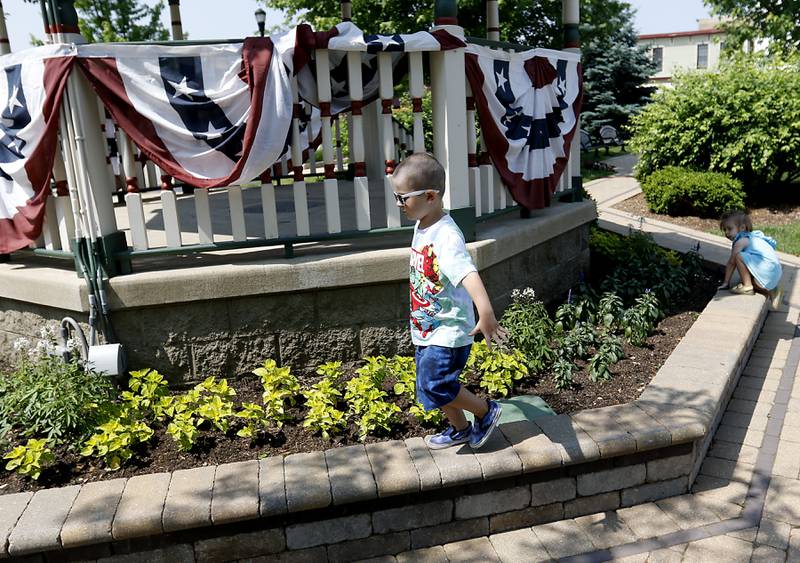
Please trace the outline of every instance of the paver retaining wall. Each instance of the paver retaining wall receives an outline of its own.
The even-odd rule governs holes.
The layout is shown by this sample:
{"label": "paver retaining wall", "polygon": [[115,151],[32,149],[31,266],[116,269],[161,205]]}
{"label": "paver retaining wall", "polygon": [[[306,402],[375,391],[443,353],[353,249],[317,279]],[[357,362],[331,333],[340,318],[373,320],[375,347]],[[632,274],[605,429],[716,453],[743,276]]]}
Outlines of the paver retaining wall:
{"label": "paver retaining wall", "polygon": [[767,309],[763,298],[717,294],[639,398],[630,404],[586,410],[570,415],[547,416],[501,425],[484,448],[474,453],[467,447],[428,451],[421,438],[357,446],[101,482],[28,493],[0,496],[0,557],[34,555],[40,560],[189,561],[260,560],[304,561],[351,560],[389,554],[640,503],[687,492],[715,428],[763,324]]}
{"label": "paver retaining wall", "polygon": [[[193,382],[211,375],[232,377],[251,371],[269,357],[300,372],[311,371],[324,362],[338,360],[350,365],[366,355],[412,354],[408,326],[408,248],[395,248],[346,254],[299,256],[292,260],[269,260],[136,273],[112,279],[109,283],[113,326],[126,348],[132,368],[151,367],[163,372],[172,382]],[[479,226],[478,241],[468,246],[497,311],[502,311],[509,303],[511,289],[532,285],[544,301],[561,299],[589,267],[588,239],[590,223],[597,217],[593,201],[561,204],[536,212],[532,219],[521,220],[512,216]],[[48,270],[42,276],[35,267],[0,263],[0,361],[10,359],[13,341],[20,336],[37,337],[41,326],[71,314],[85,321],[85,289],[73,272]]]}

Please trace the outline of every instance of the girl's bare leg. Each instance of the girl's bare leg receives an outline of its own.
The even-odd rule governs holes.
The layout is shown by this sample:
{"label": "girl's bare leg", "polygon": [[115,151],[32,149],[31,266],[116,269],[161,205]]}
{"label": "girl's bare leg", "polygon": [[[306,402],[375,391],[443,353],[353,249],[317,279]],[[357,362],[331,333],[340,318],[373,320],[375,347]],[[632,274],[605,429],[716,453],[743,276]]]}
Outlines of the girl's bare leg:
{"label": "girl's bare leg", "polygon": [[751,275],[740,254],[736,254],[736,268],[740,276],[742,285],[745,286],[755,286]]}
{"label": "girl's bare leg", "polygon": [[458,430],[467,426],[467,420],[464,414],[464,410],[469,411],[478,418],[483,418],[488,411],[488,406],[485,400],[481,399],[462,386],[459,391],[455,399],[448,404],[442,407],[442,409],[451,425]]}

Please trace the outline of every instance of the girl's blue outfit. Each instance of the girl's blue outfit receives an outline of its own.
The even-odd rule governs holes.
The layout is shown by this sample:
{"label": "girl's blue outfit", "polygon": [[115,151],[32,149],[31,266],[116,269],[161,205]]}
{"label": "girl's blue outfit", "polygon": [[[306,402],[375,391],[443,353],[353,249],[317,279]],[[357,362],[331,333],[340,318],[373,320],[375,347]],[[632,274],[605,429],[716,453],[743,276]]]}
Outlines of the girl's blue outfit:
{"label": "girl's blue outfit", "polygon": [[758,285],[767,290],[773,290],[778,286],[782,273],[781,265],[775,250],[777,243],[773,238],[766,235],[761,231],[742,231],[737,234],[733,241],[734,246],[741,238],[749,238],[749,244],[740,251],[744,263]]}

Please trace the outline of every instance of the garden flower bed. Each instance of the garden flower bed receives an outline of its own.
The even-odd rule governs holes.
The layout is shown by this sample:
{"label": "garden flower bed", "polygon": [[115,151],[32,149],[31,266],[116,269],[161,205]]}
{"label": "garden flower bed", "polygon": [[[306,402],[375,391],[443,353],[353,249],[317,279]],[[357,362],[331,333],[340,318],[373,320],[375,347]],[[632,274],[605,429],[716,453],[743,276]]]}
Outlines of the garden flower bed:
{"label": "garden flower bed", "polygon": [[[158,373],[145,370],[137,374],[127,398],[123,395],[123,413],[114,412],[115,427],[104,429],[78,448],[64,444],[53,447],[57,462],[45,468],[37,480],[7,472],[0,473],[0,494],[173,470],[366,443],[423,436],[442,423],[436,412],[425,415],[413,400],[413,362],[408,358],[371,358],[354,375],[331,363],[321,367],[319,380],[303,380],[303,391],[288,370],[268,362],[254,374],[229,382],[211,378],[188,392],[167,395]],[[551,326],[537,331],[562,335],[537,342],[517,342],[528,351],[528,362],[522,354],[489,355],[481,344],[476,345],[477,360],[465,377],[465,383],[476,392],[495,396],[539,395],[559,414],[635,401],[714,293],[715,281],[696,271],[690,285],[668,315],[639,342],[624,341],[623,335],[631,327],[619,321],[634,309],[608,299],[599,299],[596,333],[588,342],[580,343],[581,310],[588,308],[589,298],[576,295],[573,302],[560,306],[552,320],[529,294],[520,293],[504,320],[519,335],[532,323],[545,322]],[[553,376],[564,348],[576,345],[587,349],[580,353],[571,352],[569,380]],[[607,343],[616,342],[622,359],[601,357]],[[500,361],[499,369],[480,369],[480,362],[494,359]],[[616,331],[620,335],[604,341],[597,335]],[[119,440],[132,440],[130,446],[120,447]],[[573,330],[564,331],[563,323],[573,323]],[[352,399],[367,398],[359,408]],[[607,253],[609,241],[601,238]],[[165,401],[161,407],[152,406],[157,401]],[[632,293],[630,286],[620,291]],[[24,444],[21,435],[15,441]]]}

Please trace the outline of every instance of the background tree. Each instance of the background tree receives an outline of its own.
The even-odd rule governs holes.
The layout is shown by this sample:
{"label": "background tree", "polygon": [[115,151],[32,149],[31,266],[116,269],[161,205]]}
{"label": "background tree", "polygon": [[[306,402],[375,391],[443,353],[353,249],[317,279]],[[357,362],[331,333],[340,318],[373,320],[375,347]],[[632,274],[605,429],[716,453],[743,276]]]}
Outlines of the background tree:
{"label": "background tree", "polygon": [[75,0],[75,6],[80,17],[79,24],[81,34],[90,42],[113,42],[159,40],[166,40],[170,38],[168,31],[161,22],[161,14],[165,6],[162,0],[151,7],[134,0]]}
{"label": "background tree", "polygon": [[[633,27],[634,12],[629,3],[622,0],[586,0],[582,2],[580,31],[583,47],[583,64],[585,81],[584,124],[594,134],[602,125],[609,124],[621,129],[649,98],[653,90],[643,86],[655,69],[644,50],[636,46],[637,35]],[[562,0],[531,0],[523,3],[499,0],[501,37],[504,41],[537,47],[562,48],[561,22]],[[369,0],[352,0],[352,20],[363,31],[381,33],[411,33],[430,28],[433,22],[433,2],[429,0],[385,0],[379,3]],[[317,30],[328,29],[340,21],[340,5],[338,0],[266,0],[268,6],[286,12],[285,27],[304,20]],[[459,21],[468,36],[485,37],[485,0],[460,0],[458,4]]]}
{"label": "background tree", "polygon": [[[535,46],[553,47],[560,34],[561,0],[534,0],[522,3],[499,0],[501,36],[504,40]],[[433,24],[433,2],[429,0],[384,0],[378,3],[371,0],[352,0],[352,21],[362,30],[373,33],[409,33],[429,29]],[[317,30],[326,30],[340,22],[341,9],[338,0],[265,0],[266,6],[284,11],[286,15],[284,26],[288,27],[299,21],[308,23]],[[459,22],[465,29],[467,35],[485,37],[485,0],[460,0],[458,4]]]}
{"label": "background tree", "polygon": [[774,0],[703,0],[711,9],[712,14],[727,19],[721,24],[728,34],[726,45],[728,52],[736,51],[747,41],[766,39],[770,41],[770,51],[796,51],[800,49],[800,2],[793,0],[778,1]]}
{"label": "background tree", "polygon": [[760,54],[747,56],[741,55],[723,63],[717,72],[689,72],[673,77],[673,88],[660,90],[649,105],[634,119],[634,134],[630,146],[641,155],[636,172],[641,181],[656,171],[669,165],[725,173],[742,181],[748,195],[763,195],[777,187],[800,181],[800,58],[796,55],[788,59],[767,57]]}
{"label": "background tree", "polygon": [[655,88],[644,86],[656,68],[643,48],[637,46],[637,34],[633,26],[634,11],[628,3],[620,0],[590,1],[583,6],[582,47],[585,95],[582,113],[583,127],[595,136],[603,125],[611,125],[624,135],[630,117],[638,112],[649,100]]}
{"label": "background tree", "polygon": [[[165,6],[163,0],[161,0],[151,7],[136,0],[75,0],[74,4],[79,16],[79,28],[82,35],[90,42],[113,42],[163,40],[169,40],[169,33],[160,20]],[[24,0],[30,3],[38,3],[38,0]],[[32,36],[31,40],[32,44],[38,40]]]}

